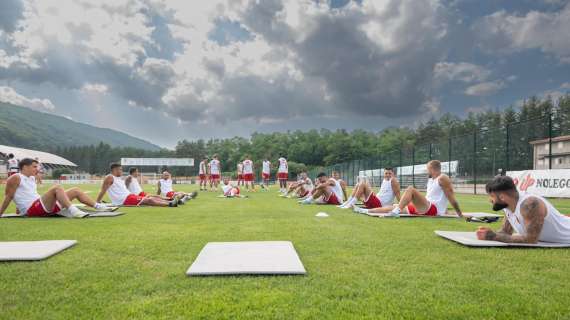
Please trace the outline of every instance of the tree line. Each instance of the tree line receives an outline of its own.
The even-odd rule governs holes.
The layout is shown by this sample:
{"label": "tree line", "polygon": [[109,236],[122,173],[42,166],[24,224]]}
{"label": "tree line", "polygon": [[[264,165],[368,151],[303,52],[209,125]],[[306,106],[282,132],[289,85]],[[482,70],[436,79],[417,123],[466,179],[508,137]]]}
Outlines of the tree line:
{"label": "tree line", "polygon": [[[285,156],[289,161],[294,172],[305,169],[332,165],[358,159],[384,159],[390,156],[392,165],[400,163],[402,156],[409,162],[411,149],[416,163],[426,157],[447,159],[447,145],[453,146],[453,153],[460,155],[465,152],[466,157],[472,152],[480,152],[482,157],[489,158],[486,154],[492,152],[496,162],[498,156],[503,162],[508,155],[504,152],[497,155],[497,150],[504,149],[508,143],[513,152],[512,166],[527,166],[532,157],[528,153],[530,140],[548,137],[552,129],[553,136],[570,134],[570,95],[566,94],[554,102],[550,97],[543,98],[531,97],[516,107],[512,106],[501,111],[489,110],[469,114],[464,118],[448,113],[438,118],[432,118],[420,124],[417,128],[401,127],[390,127],[377,132],[362,130],[318,130],[265,133],[253,133],[249,138],[239,137],[204,140],[180,140],[174,150],[149,151],[132,148],[113,148],[102,142],[97,145],[67,147],[48,150],[74,162],[87,172],[94,174],[106,174],[110,162],[119,161],[121,157],[189,157],[195,159],[196,165],[193,169],[173,168],[175,174],[196,174],[197,164],[203,157],[218,154],[222,162],[224,172],[234,172],[236,165],[246,154],[250,155],[259,169],[262,159],[267,158],[274,162],[281,156]],[[461,164],[468,169],[476,159],[470,157]],[[159,170],[159,168],[149,168],[149,170]]]}

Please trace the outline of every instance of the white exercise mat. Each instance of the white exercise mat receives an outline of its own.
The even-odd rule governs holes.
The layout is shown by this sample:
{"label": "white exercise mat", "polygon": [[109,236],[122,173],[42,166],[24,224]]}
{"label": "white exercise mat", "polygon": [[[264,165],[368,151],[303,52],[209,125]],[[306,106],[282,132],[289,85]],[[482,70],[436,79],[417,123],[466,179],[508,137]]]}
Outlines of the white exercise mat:
{"label": "white exercise mat", "polygon": [[258,242],[211,242],[206,244],[190,267],[187,271],[187,275],[191,276],[210,275],[268,274],[306,274],[305,269],[291,241],[260,241]]}
{"label": "white exercise mat", "polygon": [[[450,214],[434,216],[405,214],[401,213],[399,217],[402,218],[434,218],[438,219],[453,218],[457,219],[461,217],[455,214]],[[471,213],[463,213],[464,217],[474,217],[478,218],[493,217],[504,217],[501,215],[491,213],[477,212],[473,212]],[[365,214],[374,217],[392,217],[387,213],[367,213]]]}
{"label": "white exercise mat", "polygon": [[19,261],[42,260],[47,258],[75,245],[78,242],[75,240],[51,240],[47,241],[20,241],[0,242],[0,261]]}
{"label": "white exercise mat", "polygon": [[[114,217],[119,216],[124,214],[124,213],[116,211],[109,211],[101,212],[91,211],[93,212],[88,212],[89,214],[86,218],[107,217]],[[2,215],[1,214],[0,218],[30,218],[30,217],[13,213],[6,213]],[[57,215],[50,215],[52,216],[38,217],[41,218],[63,218],[63,216]],[[33,217],[31,218],[35,218],[37,217]]]}
{"label": "white exercise mat", "polygon": [[570,243],[568,244],[557,243],[539,242],[536,244],[514,243],[506,243],[497,241],[481,240],[478,239],[475,232],[465,232],[443,231],[435,231],[436,234],[442,237],[455,242],[462,244],[466,246],[475,247],[531,247],[554,248],[565,248],[570,247]]}

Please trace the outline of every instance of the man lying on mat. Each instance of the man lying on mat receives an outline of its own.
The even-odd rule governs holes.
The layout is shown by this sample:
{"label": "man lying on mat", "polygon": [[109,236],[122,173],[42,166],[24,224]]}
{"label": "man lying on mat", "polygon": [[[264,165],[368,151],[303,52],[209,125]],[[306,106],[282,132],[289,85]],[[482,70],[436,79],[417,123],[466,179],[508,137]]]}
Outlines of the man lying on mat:
{"label": "man lying on mat", "polygon": [[[392,168],[384,168],[384,175],[379,192],[375,195],[370,184],[367,179],[363,179],[356,185],[350,198],[339,207],[345,209],[353,207],[355,212],[360,213],[365,213],[367,209],[383,208],[388,212],[394,208],[393,203],[395,198],[400,202],[400,185],[398,179],[394,177],[394,173]],[[364,203],[364,208],[356,207],[355,202],[361,199]]]}
{"label": "man lying on mat", "polygon": [[312,193],[305,199],[298,203],[305,204],[310,204],[314,203],[319,204],[323,204],[340,205],[344,199],[343,190],[340,182],[334,178],[330,178],[324,172],[317,174],[317,179],[319,183],[315,188]]}
{"label": "man lying on mat", "polygon": [[59,215],[72,218],[81,218],[89,215],[82,211],[70,202],[76,199],[86,205],[94,208],[98,211],[106,211],[110,209],[103,204],[97,203],[76,187],[66,191],[59,185],[55,185],[48,190],[44,195],[40,196],[38,192],[35,177],[38,170],[38,161],[30,158],[24,158],[19,163],[19,173],[12,175],[7,179],[4,200],[0,208],[0,215],[3,214],[12,200],[14,201],[20,215],[35,217],[39,217],[55,215]]}
{"label": "man lying on mat", "polygon": [[137,194],[132,193],[128,190],[122,177],[122,166],[117,163],[113,163],[110,167],[111,173],[104,178],[101,189],[97,198],[97,202],[101,201],[107,192],[113,205],[117,205],[136,206],[141,205],[167,207],[176,207],[178,204],[178,199],[176,198],[171,201],[164,200],[156,197],[141,196]]}
{"label": "man lying on mat", "polygon": [[425,196],[412,186],[408,187],[402,196],[398,205],[394,206],[393,209],[388,208],[364,209],[364,213],[387,213],[386,216],[399,217],[400,213],[408,213],[414,215],[438,216],[447,214],[447,206],[449,202],[456,212],[458,216],[462,217],[463,215],[455,196],[451,180],[447,175],[441,172],[441,163],[437,160],[432,160],[427,163],[427,169],[429,176],[427,184],[427,190]]}
{"label": "man lying on mat", "polygon": [[518,192],[512,178],[505,176],[500,176],[495,178],[486,185],[486,191],[495,211],[503,210],[506,218],[500,230],[495,232],[488,228],[482,226],[476,231],[478,239],[483,240],[491,240],[509,243],[536,243],[539,241],[557,243],[570,243],[570,218],[561,214],[551,203],[542,197]]}

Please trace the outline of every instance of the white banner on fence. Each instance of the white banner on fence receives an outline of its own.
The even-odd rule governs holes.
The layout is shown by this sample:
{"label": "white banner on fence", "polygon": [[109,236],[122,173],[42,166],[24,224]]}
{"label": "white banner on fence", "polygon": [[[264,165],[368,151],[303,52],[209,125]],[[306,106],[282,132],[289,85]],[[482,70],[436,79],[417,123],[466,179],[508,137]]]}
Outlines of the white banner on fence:
{"label": "white banner on fence", "polygon": [[[426,164],[418,164],[420,165],[411,166],[397,167],[395,168],[397,176],[405,176],[414,174],[419,176],[422,175],[427,175],[427,168]],[[458,167],[459,161],[455,160],[450,162],[441,162],[441,171],[447,174],[451,172],[451,176],[456,175]],[[359,176],[369,176],[367,177],[383,176],[384,169],[377,169],[373,170],[369,170],[359,171]]]}
{"label": "white banner on fence", "polygon": [[194,158],[121,158],[121,165],[124,166],[194,166]]}
{"label": "white banner on fence", "polygon": [[514,171],[508,171],[507,175],[513,178],[518,190],[545,197],[559,197],[570,198],[570,169],[553,169],[551,170],[536,170]]}

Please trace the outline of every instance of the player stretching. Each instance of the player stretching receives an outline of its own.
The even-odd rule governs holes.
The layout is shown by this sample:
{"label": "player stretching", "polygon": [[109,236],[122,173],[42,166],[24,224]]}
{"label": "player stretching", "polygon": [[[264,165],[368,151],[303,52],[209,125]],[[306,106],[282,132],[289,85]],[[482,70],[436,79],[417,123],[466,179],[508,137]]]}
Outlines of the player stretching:
{"label": "player stretching", "polygon": [[346,209],[353,207],[355,212],[359,213],[363,213],[362,208],[356,207],[354,206],[357,200],[362,200],[366,209],[384,208],[388,214],[394,207],[393,204],[395,198],[399,203],[400,199],[400,185],[398,181],[394,176],[393,169],[391,168],[384,168],[384,175],[379,192],[376,195],[373,191],[372,188],[367,179],[364,179],[357,184],[354,189],[352,196],[339,208]]}
{"label": "player stretching", "polygon": [[169,200],[176,199],[180,199],[178,203],[181,204],[185,204],[189,200],[195,197],[198,194],[195,192],[189,194],[182,192],[178,192],[174,190],[172,186],[174,181],[171,178],[171,174],[166,170],[162,173],[162,178],[158,181],[157,188],[157,195],[159,195],[164,199]]}
{"label": "player stretching", "polygon": [[24,158],[18,163],[20,173],[13,174],[6,181],[5,197],[0,208],[0,215],[3,214],[12,200],[14,201],[20,215],[32,217],[41,217],[57,215],[73,218],[82,218],[90,215],[82,211],[72,204],[72,201],[76,199],[86,205],[94,208],[98,211],[107,211],[110,209],[102,204],[95,202],[78,188],[73,188],[66,191],[59,185],[55,185],[48,190],[45,194],[40,196],[37,190],[37,186],[35,177],[38,171],[38,162],[30,158]]}
{"label": "player stretching", "polygon": [[305,199],[298,203],[305,204],[310,204],[314,203],[319,204],[323,204],[340,205],[344,200],[342,187],[339,181],[333,178],[330,178],[323,172],[316,175],[319,183],[314,189],[312,194]]}
{"label": "player stretching", "polygon": [[140,205],[168,207],[176,207],[178,204],[178,198],[171,201],[167,201],[156,197],[143,197],[132,193],[128,190],[122,177],[122,166],[117,163],[113,163],[110,167],[111,173],[104,178],[101,189],[97,198],[97,202],[101,201],[106,193],[107,193],[113,205],[139,206]]}
{"label": "player stretching", "polygon": [[282,194],[286,194],[287,190],[288,172],[288,164],[286,159],[283,156],[278,159],[278,163],[279,163],[277,176],[279,181],[280,187],[280,193]]}
{"label": "player stretching", "polygon": [[15,174],[19,172],[18,160],[16,159],[15,158],[14,154],[9,154],[8,157],[7,165],[8,167],[8,177]]}

